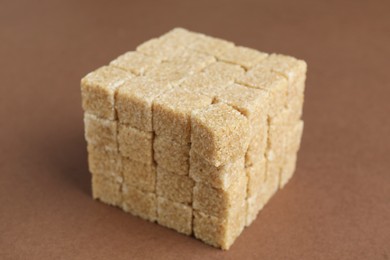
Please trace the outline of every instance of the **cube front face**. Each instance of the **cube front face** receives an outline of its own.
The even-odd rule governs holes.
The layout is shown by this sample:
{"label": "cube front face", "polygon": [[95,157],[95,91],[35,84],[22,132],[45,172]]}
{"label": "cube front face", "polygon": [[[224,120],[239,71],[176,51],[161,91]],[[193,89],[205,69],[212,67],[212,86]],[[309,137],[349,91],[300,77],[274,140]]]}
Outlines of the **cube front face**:
{"label": "cube front face", "polygon": [[306,63],[291,57],[274,54],[269,55],[252,49],[236,46],[230,42],[181,29],[175,29],[160,37],[146,42],[133,51],[129,52],[83,78],[81,83],[82,101],[84,111],[85,135],[88,145],[88,161],[92,179],[93,197],[105,203],[119,207],[132,214],[202,240],[211,245],[227,250],[243,230],[255,220],[259,212],[279,188],[284,187],[294,173],[304,122],[300,120],[303,104]]}

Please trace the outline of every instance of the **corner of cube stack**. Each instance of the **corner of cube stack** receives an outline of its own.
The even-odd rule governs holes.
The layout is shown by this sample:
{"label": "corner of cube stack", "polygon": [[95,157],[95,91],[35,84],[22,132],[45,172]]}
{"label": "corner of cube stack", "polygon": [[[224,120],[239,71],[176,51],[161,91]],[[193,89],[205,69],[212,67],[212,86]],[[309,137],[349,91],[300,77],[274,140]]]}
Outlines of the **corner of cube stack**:
{"label": "corner of cube stack", "polygon": [[303,130],[302,114],[307,65],[304,61],[285,55],[264,53],[251,48],[236,45],[232,42],[179,28],[175,28],[167,33],[139,45],[135,50],[124,53],[109,63],[86,75],[81,81],[81,91],[89,169],[91,176],[93,198],[112,206],[118,207],[130,214],[161,225],[185,235],[190,235],[212,246],[226,250],[230,248],[241,234],[256,218],[275,193],[289,182],[295,171]]}

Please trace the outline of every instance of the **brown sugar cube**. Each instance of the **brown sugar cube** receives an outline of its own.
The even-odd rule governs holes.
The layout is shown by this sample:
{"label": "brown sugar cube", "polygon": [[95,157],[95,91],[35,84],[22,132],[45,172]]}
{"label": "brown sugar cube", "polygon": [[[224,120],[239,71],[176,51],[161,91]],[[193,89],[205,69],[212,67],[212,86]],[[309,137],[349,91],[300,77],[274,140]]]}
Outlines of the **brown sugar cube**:
{"label": "brown sugar cube", "polygon": [[127,185],[126,182],[123,186],[123,200],[122,207],[125,212],[128,212],[134,215],[150,221],[155,221],[157,218],[157,203],[156,194],[148,192],[144,192],[138,189],[133,186]]}
{"label": "brown sugar cube", "polygon": [[184,143],[178,143],[169,139],[164,138],[160,136],[155,136],[153,143],[154,155],[154,159],[158,165],[165,169],[175,173],[179,175],[189,175],[189,160],[190,144]]}
{"label": "brown sugar cube", "polygon": [[285,155],[285,148],[286,140],[287,136],[288,126],[281,124],[277,124],[271,122],[269,126],[268,139],[268,144],[266,152],[266,157],[268,161],[267,166],[267,174],[275,175],[273,174],[279,175],[280,170],[282,166]]}
{"label": "brown sugar cube", "polygon": [[[247,166],[251,166],[255,164],[259,161],[263,160],[266,154],[267,143],[268,137],[268,124],[264,122],[264,127],[259,128],[258,130],[253,132],[252,138],[245,156],[245,165]],[[267,122],[266,120],[263,121]]]}
{"label": "brown sugar cube", "polygon": [[194,234],[196,238],[200,239],[206,243],[213,246],[221,248],[225,250],[229,249],[234,242],[237,237],[241,234],[245,225],[246,211],[245,205],[240,207],[229,212],[228,216],[224,218],[219,218],[194,210],[193,229]]}
{"label": "brown sugar cube", "polygon": [[289,127],[287,136],[286,137],[286,154],[296,154],[300,148],[300,144],[303,132],[304,125],[304,121],[299,120],[293,125]]}
{"label": "brown sugar cube", "polygon": [[168,60],[160,65],[164,66],[167,63],[171,63],[176,65],[176,66],[182,70],[188,71],[187,72],[187,74],[191,74],[195,73],[200,72],[205,68],[211,64],[215,63],[216,61],[215,57],[210,55],[205,54],[196,52],[189,50],[181,50],[183,51],[179,51],[175,52],[172,56],[170,56]]}
{"label": "brown sugar cube", "polygon": [[270,118],[271,123],[274,124],[286,125],[295,123],[296,121],[300,119],[302,115],[303,103],[303,99],[299,99],[298,97],[289,102],[288,104],[290,105],[281,110],[279,113]]}
{"label": "brown sugar cube", "polygon": [[281,171],[285,160],[285,156],[281,156],[267,162],[266,174],[267,178],[269,176],[280,176]]}
{"label": "brown sugar cube", "polygon": [[266,204],[276,192],[279,186],[279,176],[277,175],[266,176],[265,181],[260,185],[259,189],[255,189],[247,198],[247,209],[246,222],[246,226],[249,226],[256,218],[259,212]]}
{"label": "brown sugar cube", "polygon": [[280,182],[279,186],[281,190],[285,185],[286,185],[293,175],[296,167],[297,156],[298,155],[294,154],[286,158],[283,165],[280,175]]}
{"label": "brown sugar cube", "polygon": [[[252,166],[246,168],[247,172],[248,179],[247,198],[247,205],[246,226],[249,226],[256,218],[259,212],[264,206],[267,198],[269,199],[272,194],[272,187],[278,188],[273,186],[274,182],[270,182],[277,180],[277,175],[272,176],[267,179],[266,173],[267,161],[264,159],[263,161],[259,162]],[[271,188],[266,188],[271,184]]]}
{"label": "brown sugar cube", "polygon": [[170,172],[158,166],[157,169],[157,178],[156,191],[157,195],[163,197],[172,201],[177,202],[188,204],[192,202],[193,189],[194,185],[194,181],[188,176],[177,175],[177,174]]}
{"label": "brown sugar cube", "polygon": [[200,155],[195,152],[191,150],[190,153],[190,169],[189,174],[191,178],[197,182],[202,182],[210,185],[216,188],[226,190],[230,187],[232,183],[236,182],[239,177],[245,173],[244,164],[244,158],[242,157],[236,160],[223,165],[217,167],[211,164]]}
{"label": "brown sugar cube", "polygon": [[247,198],[246,202],[247,206],[246,219],[246,226],[249,226],[256,218],[259,212],[266,204],[275,193],[278,188],[278,184],[279,179],[277,175],[273,175],[266,179],[261,183],[259,183],[259,187],[251,191]]}
{"label": "brown sugar cube", "polygon": [[158,38],[152,39],[144,43],[137,47],[137,51],[141,52],[145,54],[165,59],[171,56],[180,51],[191,49],[197,52],[209,54],[215,56],[216,53],[220,53],[224,51],[234,47],[233,43],[220,39],[204,35],[205,34],[196,33],[180,28],[176,28]]}
{"label": "brown sugar cube", "polygon": [[85,134],[85,138],[88,144],[88,145],[92,145],[96,148],[102,150],[111,151],[115,152],[118,151],[117,142],[117,123],[114,121],[99,118],[89,113],[85,113],[84,116]]}
{"label": "brown sugar cube", "polygon": [[154,38],[143,43],[137,47],[137,51],[141,53],[145,54],[149,56],[158,57],[165,60],[173,55],[178,52],[185,50],[187,46],[191,44],[199,38],[199,33],[194,33],[182,28],[176,28],[157,38]]}
{"label": "brown sugar cube", "polygon": [[267,57],[257,64],[257,67],[262,68],[271,68],[273,71],[282,75],[288,80],[290,87],[289,85],[287,96],[288,94],[288,99],[295,99],[296,96],[302,96],[304,91],[304,84],[306,77],[307,66],[306,62],[297,59],[292,57],[278,54],[272,54]]}
{"label": "brown sugar cube", "polygon": [[157,97],[171,88],[171,87],[168,83],[158,82],[152,80],[145,77],[138,77],[127,82],[120,87],[117,92],[115,105],[120,123],[127,124],[137,129],[148,132],[152,132],[152,108],[153,100]]}
{"label": "brown sugar cube", "polygon": [[270,101],[269,92],[259,89],[255,89],[237,84],[229,84],[222,92],[218,94],[215,101],[227,104],[231,106],[247,117],[252,128],[257,131],[258,129],[263,128],[265,123],[264,120],[265,119],[269,109],[268,105]]}
{"label": "brown sugar cube", "polygon": [[172,42],[180,44],[180,45],[185,47],[187,46],[198,39],[202,34],[194,32],[192,32],[183,28],[178,27],[171,30],[163,35],[159,37],[162,41],[168,42]]}
{"label": "brown sugar cube", "polygon": [[260,191],[256,193],[258,194],[251,195],[251,196],[247,198],[247,205],[246,226],[250,226],[256,218],[259,212],[263,209],[264,205],[264,196],[262,196],[262,194]]}
{"label": "brown sugar cube", "polygon": [[122,202],[122,195],[121,191],[122,183],[122,178],[119,176],[99,174],[92,174],[92,193],[94,199],[98,199],[103,202],[110,205],[116,206],[120,206]]}
{"label": "brown sugar cube", "polygon": [[161,60],[166,60],[177,52],[185,50],[185,47],[179,42],[174,40],[170,40],[158,38],[153,38],[143,43],[136,48],[137,52],[144,54],[148,56],[155,57]]}
{"label": "brown sugar cube", "polygon": [[147,71],[146,76],[147,77],[155,81],[163,83],[167,83],[175,86],[176,85],[187,76],[190,74],[183,68],[178,67],[177,64],[170,62],[164,62],[166,63],[162,63],[158,66],[154,67]]}
{"label": "brown sugar cube", "polygon": [[261,160],[264,155],[266,147],[267,133],[268,128],[267,125],[267,118],[269,107],[268,108],[269,100],[269,93],[260,89],[251,88],[236,84],[230,84],[221,92],[216,96],[216,102],[225,103],[233,107],[247,117],[251,127],[251,138],[246,156],[246,165],[253,165],[257,160]]}
{"label": "brown sugar cube", "polygon": [[291,122],[299,120],[302,116],[303,112],[304,96],[303,95],[299,95],[299,96],[289,100],[287,104],[286,113],[287,113],[286,118],[287,116],[287,121]]}
{"label": "brown sugar cube", "polygon": [[229,82],[227,78],[223,78],[219,76],[212,75],[204,73],[199,73],[187,77],[179,84],[181,89],[187,90],[188,92],[201,94],[213,99],[216,95],[224,90]]}
{"label": "brown sugar cube", "polygon": [[204,68],[202,72],[191,75],[185,78],[180,84],[180,88],[188,90],[189,92],[193,92],[205,95],[214,99],[218,93],[223,93],[224,90],[229,83],[233,83],[236,78],[244,74],[244,70],[240,66],[221,62],[215,62]]}
{"label": "brown sugar cube", "polygon": [[243,75],[244,75],[245,71],[241,66],[235,64],[231,64],[223,62],[218,61],[218,62],[211,63],[210,65],[204,68],[202,72],[211,78],[222,78],[230,82],[232,82],[237,78]]}
{"label": "brown sugar cube", "polygon": [[256,163],[256,164],[246,168],[246,172],[248,180],[247,193],[247,197],[250,197],[258,193],[258,192],[264,184],[264,183],[266,179],[266,163],[265,159],[263,160]]}
{"label": "brown sugar cube", "polygon": [[257,67],[255,67],[247,71],[247,73],[236,80],[238,83],[252,88],[265,90],[265,91],[269,92],[270,97],[269,108],[268,112],[272,116],[276,115],[285,105],[286,107],[287,99],[288,82],[285,77],[273,71],[269,68]]}
{"label": "brown sugar cube", "polygon": [[123,167],[122,172],[124,183],[129,186],[133,186],[138,189],[142,191],[149,192],[154,192],[156,183],[156,168],[154,164],[147,164],[124,157],[123,156],[122,161]]}
{"label": "brown sugar cube", "polygon": [[152,68],[145,73],[146,76],[160,82],[168,82],[173,85],[180,83],[181,80],[188,76],[200,71],[211,63],[215,62],[215,58],[211,56],[206,55],[197,53],[193,53],[186,51],[182,51],[171,55],[167,61],[163,62]]}
{"label": "brown sugar cube", "polygon": [[225,52],[228,50],[232,49],[234,47],[234,43],[224,40],[213,37],[207,36],[199,33],[197,39],[194,40],[193,43],[188,46],[188,48],[192,49],[198,52],[210,54],[209,55],[217,56],[217,54]]}
{"label": "brown sugar cube", "polygon": [[129,51],[110,62],[110,65],[121,69],[126,70],[136,75],[141,76],[139,75],[144,75],[145,71],[159,64],[161,61],[160,59],[144,55],[144,54],[137,52],[133,51]]}
{"label": "brown sugar cube", "polygon": [[118,152],[108,151],[102,150],[92,145],[88,145],[88,161],[89,171],[94,174],[101,174],[121,176],[122,166],[122,159]]}
{"label": "brown sugar cube", "polygon": [[270,124],[269,126],[268,139],[268,144],[267,149],[266,156],[269,161],[272,161],[282,155],[284,151],[286,135],[286,129],[287,127],[283,125]]}
{"label": "brown sugar cube", "polygon": [[248,147],[250,138],[250,132],[249,121],[242,115],[238,111],[227,105],[219,103],[219,104],[211,105],[205,108],[193,112],[191,118],[191,123],[192,131],[191,135],[192,149],[199,154],[203,154],[201,155],[212,164],[217,167],[229,161],[232,161],[244,155]]}
{"label": "brown sugar cube", "polygon": [[181,233],[188,235],[192,234],[192,210],[191,206],[180,203],[170,201],[161,197],[158,197],[157,202],[157,213],[158,217],[157,220],[160,225],[173,229]]}
{"label": "brown sugar cube", "polygon": [[287,135],[285,147],[285,152],[286,156],[285,156],[284,160],[280,174],[280,188],[283,188],[291,178],[295,170],[297,157],[297,153],[299,149],[303,131],[304,126],[303,121],[298,121],[297,123],[290,127]]}
{"label": "brown sugar cube", "polygon": [[114,99],[117,88],[130,79],[135,76],[131,73],[114,67],[108,66],[103,66],[95,71],[90,73],[84,77],[81,81],[82,105],[84,111],[102,118],[113,120],[116,118],[114,106]]}
{"label": "brown sugar cube", "polygon": [[153,161],[153,133],[149,132],[144,132],[131,127],[125,125],[119,124],[118,131],[118,136],[119,152],[124,156],[134,160],[142,162],[150,165]]}
{"label": "brown sugar cube", "polygon": [[277,174],[267,174],[266,177],[266,179],[264,183],[264,188],[261,196],[264,198],[262,198],[264,205],[265,205],[276,192],[278,190],[279,184],[279,175]]}
{"label": "brown sugar cube", "polygon": [[256,50],[250,48],[238,46],[236,47],[227,49],[217,55],[217,58],[222,61],[240,65],[246,69],[249,69],[253,67],[268,56],[268,54],[260,52]]}
{"label": "brown sugar cube", "polygon": [[264,192],[266,177],[266,160],[258,162],[255,164],[246,168],[247,178],[248,176],[247,196],[246,201],[247,205],[246,226],[249,226],[256,218],[259,211],[263,208],[264,204],[264,196],[260,195]]}
{"label": "brown sugar cube", "polygon": [[240,207],[245,203],[247,182],[247,178],[244,172],[227,190],[218,189],[206,184],[202,183],[196,183],[193,193],[193,208],[206,214],[220,218],[226,217],[228,213],[232,210]]}
{"label": "brown sugar cube", "polygon": [[[274,175],[274,174],[279,175],[282,169],[284,162],[288,156],[289,156],[298,152],[301,135],[303,130],[303,121],[299,121],[293,124],[280,124],[275,122],[270,124],[269,138],[268,142],[269,146],[266,154],[268,162],[267,174]],[[295,137],[292,136],[295,135]]]}
{"label": "brown sugar cube", "polygon": [[111,63],[85,76],[81,82],[81,87],[88,155],[89,170],[92,174],[93,196],[106,203],[119,206],[125,211],[188,235],[193,234],[197,238],[211,245],[227,250],[246,226],[250,225],[275,192],[289,181],[294,172],[303,129],[302,115],[307,64],[295,58],[276,54],[269,55],[246,47],[236,46],[231,42],[180,28],[176,28],[161,36],[150,40],[138,46],[136,51],[130,51],[116,58]]}
{"label": "brown sugar cube", "polygon": [[190,139],[191,135],[190,131],[191,127],[191,123],[190,119],[191,111],[208,106],[212,102],[211,98],[198,94],[189,92],[181,89],[176,88],[155,99],[153,106],[153,129],[158,136],[163,136],[164,138],[173,140],[179,143],[190,143]]}

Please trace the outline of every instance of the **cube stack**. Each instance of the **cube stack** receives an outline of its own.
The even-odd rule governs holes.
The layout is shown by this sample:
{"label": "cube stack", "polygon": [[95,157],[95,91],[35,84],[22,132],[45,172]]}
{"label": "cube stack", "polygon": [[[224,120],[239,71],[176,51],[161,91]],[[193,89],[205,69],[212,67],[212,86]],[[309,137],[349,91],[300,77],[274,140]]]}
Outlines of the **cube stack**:
{"label": "cube stack", "polygon": [[111,205],[117,206],[132,214],[197,238],[216,247],[228,249],[246,226],[253,222],[258,213],[274,194],[288,182],[294,171],[303,128],[301,117],[303,104],[306,63],[291,57],[275,54],[270,55],[248,48],[236,46],[230,42],[177,28],[160,37],[148,41],[138,46],[136,51],[125,53],[110,63],[85,76],[81,81],[82,103],[84,111],[85,135],[88,146],[89,169],[92,174],[92,189],[94,198]]}

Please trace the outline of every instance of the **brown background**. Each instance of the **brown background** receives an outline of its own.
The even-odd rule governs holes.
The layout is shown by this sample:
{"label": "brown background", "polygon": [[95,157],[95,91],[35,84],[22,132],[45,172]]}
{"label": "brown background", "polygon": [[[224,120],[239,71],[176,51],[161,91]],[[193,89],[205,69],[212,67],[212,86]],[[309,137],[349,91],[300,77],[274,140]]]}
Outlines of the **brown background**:
{"label": "brown background", "polygon": [[[221,259],[390,259],[390,102],[390,22],[388,1],[222,1],[200,0],[189,2],[183,0],[171,1],[81,1],[2,1],[0,6],[0,259],[7,259]],[[305,129],[296,175],[290,183],[272,199],[251,227],[247,228],[228,253],[207,246],[196,240],[131,216],[92,200],[83,131],[79,81],[83,75],[144,41],[167,31],[177,25],[223,38],[264,51],[289,54],[307,60],[309,67],[304,115]]]}

